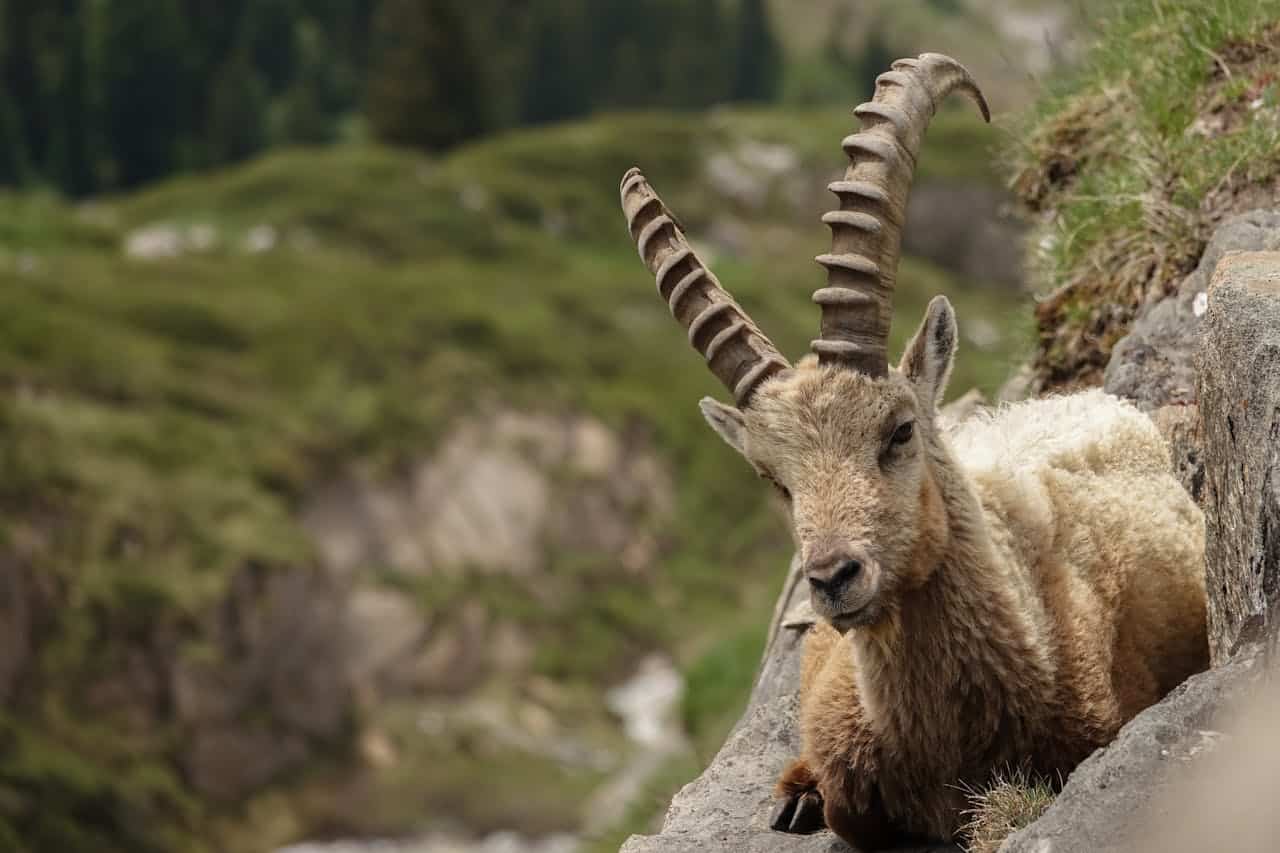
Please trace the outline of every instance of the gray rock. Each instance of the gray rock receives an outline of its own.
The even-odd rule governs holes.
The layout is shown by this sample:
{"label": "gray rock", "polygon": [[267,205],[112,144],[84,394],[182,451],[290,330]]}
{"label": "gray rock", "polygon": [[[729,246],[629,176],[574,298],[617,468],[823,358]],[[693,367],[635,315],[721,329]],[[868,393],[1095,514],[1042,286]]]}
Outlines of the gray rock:
{"label": "gray rock", "polygon": [[1205,470],[1203,430],[1198,405],[1168,405],[1151,412],[1151,417],[1169,445],[1174,473],[1197,504],[1202,504],[1204,491]]}
{"label": "gray rock", "polygon": [[235,802],[250,792],[270,782],[284,772],[298,768],[308,758],[308,749],[303,739],[294,734],[238,722],[225,728],[203,729],[196,732],[186,746],[182,764],[193,788],[213,800],[225,803]]}
{"label": "gray rock", "polygon": [[1196,399],[1194,358],[1199,345],[1202,321],[1207,306],[1206,295],[1214,272],[1223,256],[1230,252],[1280,250],[1280,214],[1279,210],[1250,212],[1226,220],[1215,231],[1196,270],[1184,279],[1174,294],[1145,308],[1135,321],[1129,334],[1115,345],[1106,371],[1104,387],[1109,392],[1132,400],[1142,409],[1149,412],[1166,405],[1195,403]]}
{"label": "gray rock", "polygon": [[1209,631],[1211,658],[1216,663],[1228,658],[1237,644],[1275,631],[1280,614],[1280,251],[1231,254],[1220,263],[1209,291],[1204,343],[1198,367],[1205,450],[1206,563],[1209,598]]}
{"label": "gray rock", "polygon": [[210,617],[215,654],[181,657],[173,663],[170,687],[174,711],[184,733],[179,756],[193,786],[201,793],[225,802],[243,798],[282,773],[300,768],[318,747],[341,743],[355,704],[354,689],[347,675],[342,589],[320,572],[293,568],[274,570],[250,566],[236,576],[221,612]]}
{"label": "gray rock", "polygon": [[[622,848],[622,853],[790,853],[849,853],[852,849],[827,831],[806,837],[770,831],[768,822],[774,802],[771,795],[777,776],[798,754],[798,693],[802,642],[807,626],[804,618],[788,618],[807,598],[807,587],[797,583],[800,568],[793,562],[787,583],[775,611],[774,626],[748,709],[706,771],[676,795],[667,813],[659,835],[631,837]],[[934,846],[927,851],[957,851],[956,846]]]}
{"label": "gray rock", "polygon": [[1258,645],[1248,647],[1229,664],[1191,678],[1162,701],[1129,721],[1112,744],[1094,753],[1074,771],[1057,799],[1037,822],[1008,838],[999,853],[1100,853],[1133,851],[1145,835],[1145,831],[1176,798],[1174,794],[1223,737],[1216,727],[1222,724],[1222,710],[1254,688],[1263,669],[1264,652]]}

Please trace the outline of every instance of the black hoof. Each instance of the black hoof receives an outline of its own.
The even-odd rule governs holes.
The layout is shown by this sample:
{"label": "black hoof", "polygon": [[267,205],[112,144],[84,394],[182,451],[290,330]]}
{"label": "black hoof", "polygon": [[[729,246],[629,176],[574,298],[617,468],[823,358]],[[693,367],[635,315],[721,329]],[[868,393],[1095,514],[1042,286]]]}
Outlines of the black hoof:
{"label": "black hoof", "polygon": [[821,830],[825,828],[824,812],[823,803],[820,795],[815,792],[808,792],[801,797],[790,826],[790,832],[797,834],[810,834]]}
{"label": "black hoof", "polygon": [[797,808],[799,797],[789,797],[778,802],[770,815],[770,826],[774,831],[789,832],[791,822],[795,814]]}
{"label": "black hoof", "polygon": [[770,825],[773,830],[786,833],[805,835],[819,831],[825,827],[822,799],[816,792],[810,791],[801,795],[790,797],[780,802],[775,808],[770,817]]}

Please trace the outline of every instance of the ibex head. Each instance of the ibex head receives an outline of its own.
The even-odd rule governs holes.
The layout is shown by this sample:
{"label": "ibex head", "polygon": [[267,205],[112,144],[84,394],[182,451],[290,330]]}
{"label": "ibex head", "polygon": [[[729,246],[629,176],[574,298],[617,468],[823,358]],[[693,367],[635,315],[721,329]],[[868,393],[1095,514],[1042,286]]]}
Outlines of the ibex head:
{"label": "ibex head", "polygon": [[840,629],[876,623],[893,610],[901,592],[923,583],[947,544],[948,531],[933,459],[940,452],[935,415],[953,363],[957,334],[953,310],[944,296],[935,298],[896,370],[887,365],[887,340],[906,203],[922,137],[939,102],[956,89],[970,95],[989,121],[988,107],[969,73],[957,61],[935,53],[899,61],[877,79],[874,99],[854,110],[864,128],[842,142],[851,162],[844,179],[831,184],[841,208],[822,217],[833,233],[833,251],[816,259],[827,269],[828,284],[813,295],[822,312],[820,337],[811,344],[815,355],[793,368],[694,255],[675,222],[637,169],[622,179],[622,205],[642,258],[657,278],[659,292],[715,374],[734,394],[736,408],[705,398],[701,408],[711,426],[781,493],[789,507],[793,530],[817,613]]}

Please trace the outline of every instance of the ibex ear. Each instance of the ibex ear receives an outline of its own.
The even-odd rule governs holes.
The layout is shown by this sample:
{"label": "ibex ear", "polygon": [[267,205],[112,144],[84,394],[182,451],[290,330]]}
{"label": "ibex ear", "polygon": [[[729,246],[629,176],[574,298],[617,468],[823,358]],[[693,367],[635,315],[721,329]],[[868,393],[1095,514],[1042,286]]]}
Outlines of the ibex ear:
{"label": "ibex ear", "polygon": [[916,387],[920,400],[936,407],[943,397],[954,361],[958,338],[957,326],[952,306],[944,296],[937,296],[929,304],[925,318],[916,334],[904,351],[899,368]]}
{"label": "ibex ear", "polygon": [[744,440],[745,422],[742,414],[738,409],[724,404],[707,396],[700,401],[699,407],[709,425],[734,449],[745,456],[744,447]]}

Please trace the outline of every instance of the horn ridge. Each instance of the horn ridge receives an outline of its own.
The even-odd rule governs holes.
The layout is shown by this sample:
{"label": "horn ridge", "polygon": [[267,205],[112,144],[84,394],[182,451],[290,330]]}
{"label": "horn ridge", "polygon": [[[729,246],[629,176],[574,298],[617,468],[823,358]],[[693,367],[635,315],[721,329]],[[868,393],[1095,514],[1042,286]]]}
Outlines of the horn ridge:
{"label": "horn ridge", "polygon": [[888,374],[887,348],[894,290],[908,195],[925,132],[939,104],[953,92],[960,91],[976,103],[984,119],[990,121],[990,110],[975,80],[959,62],[943,54],[925,53],[914,59],[900,59],[877,78],[873,99],[853,110],[861,128],[841,142],[850,162],[843,179],[828,187],[839,200],[839,209],[822,217],[832,234],[832,250],[816,259],[827,270],[827,284],[813,298],[821,307],[820,335],[811,345],[821,364],[841,364],[877,378]]}
{"label": "horn ridge", "polygon": [[747,406],[756,389],[767,379],[791,367],[789,363],[697,257],[676,220],[654,191],[637,167],[624,174],[620,187],[620,198],[630,234],[645,265],[654,276],[659,294],[667,304],[676,320],[686,329],[690,344],[703,355],[711,370],[732,393],[739,408]]}

